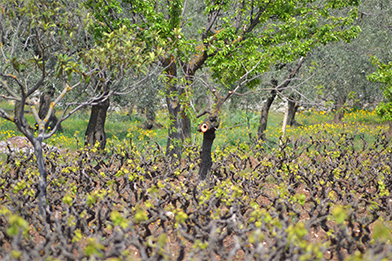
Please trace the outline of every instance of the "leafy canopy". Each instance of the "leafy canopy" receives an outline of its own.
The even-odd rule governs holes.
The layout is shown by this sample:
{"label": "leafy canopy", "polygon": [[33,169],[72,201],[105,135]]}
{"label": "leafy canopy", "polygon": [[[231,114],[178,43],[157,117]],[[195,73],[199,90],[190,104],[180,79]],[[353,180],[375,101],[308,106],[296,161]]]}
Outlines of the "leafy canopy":
{"label": "leafy canopy", "polygon": [[[349,41],[358,35],[360,28],[352,25],[354,18],[358,16],[356,7],[360,2],[356,0],[332,1],[298,0],[286,1],[269,1],[265,0],[251,1],[205,1],[203,7],[196,17],[191,18],[188,8],[192,3],[179,0],[172,1],[140,0],[106,1],[98,0],[85,3],[92,9],[95,18],[100,22],[94,24],[92,30],[99,39],[104,33],[123,26],[136,29],[142,38],[146,38],[153,32],[159,34],[161,47],[166,50],[166,55],[174,57],[176,61],[193,73],[203,66],[208,67],[212,73],[213,77],[225,85],[235,82],[242,76],[265,72],[269,67],[277,62],[289,62],[307,54],[310,50],[316,46],[339,40]],[[192,33],[184,33],[186,27],[190,27]]]}
{"label": "leafy canopy", "polygon": [[379,82],[382,83],[382,87],[383,93],[387,101],[379,103],[376,110],[382,121],[392,121],[392,62],[386,63],[381,62],[377,57],[372,57],[372,63],[377,66],[377,70],[373,73],[367,76],[368,80],[375,82]]}

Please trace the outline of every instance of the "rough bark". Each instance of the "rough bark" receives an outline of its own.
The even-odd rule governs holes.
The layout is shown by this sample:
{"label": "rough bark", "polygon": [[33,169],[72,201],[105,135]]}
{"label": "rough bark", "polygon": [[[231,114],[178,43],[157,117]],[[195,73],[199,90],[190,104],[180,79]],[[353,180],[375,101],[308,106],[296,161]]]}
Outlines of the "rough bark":
{"label": "rough bark", "polygon": [[294,96],[290,96],[290,97],[288,100],[288,119],[287,124],[291,126],[296,126],[300,125],[296,122],[295,117],[297,111],[299,107],[299,103],[298,102],[295,98]]}
{"label": "rough bark", "polygon": [[215,134],[215,130],[216,129],[212,128],[207,131],[203,133],[203,140],[201,153],[200,158],[201,158],[201,162],[199,172],[199,178],[200,180],[204,180],[208,177],[212,164],[211,150],[216,135]]}
{"label": "rough bark", "polygon": [[[41,217],[44,219],[46,218],[46,213],[47,179],[47,173],[43,154],[42,147],[42,143],[44,139],[44,133],[43,124],[38,125],[42,127],[38,130],[38,135],[36,139],[33,135],[34,130],[29,126],[25,117],[24,116],[24,107],[25,101],[23,98],[21,102],[16,102],[14,112],[15,110],[15,116],[13,120],[16,125],[18,129],[31,143],[33,145],[35,157],[36,157],[38,170],[40,174],[38,184],[38,211]],[[5,117],[10,119],[6,114]],[[35,116],[38,117],[38,115]]]}
{"label": "rough bark", "polygon": [[87,129],[85,133],[85,146],[90,146],[90,147],[94,146],[97,141],[100,143],[99,148],[104,149],[106,145],[106,133],[104,128],[107,115],[107,111],[110,105],[109,98],[107,100],[101,103],[92,106],[91,113]]}
{"label": "rough bark", "polygon": [[390,121],[388,122],[389,128],[387,133],[387,137],[389,138],[392,138],[392,121]]}
{"label": "rough bark", "polygon": [[[170,118],[170,124],[168,134],[167,150],[166,154],[170,157],[177,155],[177,158],[180,159],[182,146],[181,146],[185,139],[191,139],[191,121],[184,108],[180,104],[180,97],[187,89],[192,82],[193,82],[196,71],[200,69],[207,59],[207,48],[203,45],[198,48],[201,53],[195,53],[188,61],[176,61],[173,57],[169,57],[161,61],[167,75],[166,99]],[[178,86],[175,80],[177,77],[177,62],[181,68],[187,83],[186,86]]]}
{"label": "rough bark", "polygon": [[222,97],[217,97],[217,102],[214,110],[204,121],[198,128],[198,131],[203,133],[203,142],[200,156],[201,160],[199,172],[199,179],[204,180],[208,177],[212,164],[211,150],[212,148],[213,142],[215,138],[215,132],[218,128],[220,123],[219,117],[222,105],[231,95],[231,91],[226,98]]}
{"label": "rough bark", "polygon": [[178,87],[175,80],[177,76],[177,68],[176,63],[172,60],[167,60],[165,66],[167,67],[166,71],[167,75],[166,98],[167,106],[168,107],[170,124],[169,123],[167,146],[166,155],[172,159],[181,159],[181,152],[182,148],[183,138],[182,132],[183,124],[181,117],[181,106],[179,98],[182,93],[183,89]]}
{"label": "rough bark", "polygon": [[146,109],[146,119],[151,122],[155,122],[156,118],[155,108],[154,108],[153,104],[149,104]]}
{"label": "rough bark", "polygon": [[298,62],[296,66],[290,73],[284,81],[279,85],[278,86],[278,82],[274,79],[270,80],[273,87],[273,89],[271,92],[269,97],[262,107],[258,131],[257,135],[258,139],[263,140],[265,139],[265,134],[264,134],[267,127],[268,113],[273,101],[275,100],[277,93],[281,91],[287,87],[293,79],[298,73],[304,61],[304,57],[301,57]]}
{"label": "rough bark", "polygon": [[[192,83],[194,79],[194,68],[190,68],[188,63],[182,67],[185,73],[186,71],[186,84],[183,89],[184,89],[184,94],[187,100],[187,104],[184,106],[190,107],[190,103],[188,102],[190,94],[190,88],[192,87],[189,87]],[[184,140],[190,140],[191,138],[191,121],[184,107],[182,107],[181,114],[183,124],[183,128],[182,132]]]}
{"label": "rough bark", "polygon": [[[261,112],[258,131],[257,135],[258,139],[263,140],[265,140],[265,133],[267,126],[268,120],[268,116],[270,108],[272,104],[275,99],[277,94],[276,90],[272,90],[269,97],[267,98],[266,102],[264,102]],[[277,81],[276,80],[272,80],[271,82],[274,89],[277,85]]]}
{"label": "rough bark", "polygon": [[344,116],[345,111],[344,110],[344,105],[346,101],[346,96],[344,95],[340,95],[342,96],[338,96],[336,105],[335,110],[336,110],[333,121],[336,123],[341,123]]}
{"label": "rough bark", "polygon": [[46,207],[47,201],[46,203],[47,193],[47,173],[42,150],[42,141],[36,139],[32,142],[34,149],[34,153],[36,157],[38,169],[40,175],[39,177],[38,188],[39,192],[38,197],[38,209],[41,216],[44,217],[46,216]]}
{"label": "rough bark", "polygon": [[146,130],[150,130],[154,128],[161,128],[162,126],[158,123],[156,121],[156,117],[155,108],[153,104],[148,104],[143,111],[144,113],[145,111],[146,121],[140,127]]}
{"label": "rough bark", "polygon": [[181,114],[183,125],[183,139],[186,141],[191,139],[191,121],[189,117],[186,113],[184,109],[183,111],[182,109]]}
{"label": "rough bark", "polygon": [[[27,126],[28,130],[32,133],[34,133],[34,129],[28,124],[27,120],[23,117],[20,119],[20,116],[23,109],[24,111],[24,106],[22,106],[22,103],[18,101],[15,102],[14,117],[17,119],[19,119],[22,126]],[[23,133],[22,130],[21,132]]]}
{"label": "rough bark", "polygon": [[[51,99],[52,99],[54,93],[53,92],[49,92],[47,93],[43,93],[41,94],[39,104],[40,102],[38,115],[41,120],[45,119],[49,111],[51,103]],[[52,130],[56,123],[57,125],[58,119],[55,114],[55,110],[52,110],[51,114],[48,121],[45,124],[45,129],[48,129],[49,126]],[[60,132],[63,131],[61,124],[57,127]]]}
{"label": "rough bark", "polygon": [[176,101],[175,97],[171,98],[168,95],[166,98],[169,114],[169,118],[170,122],[168,133],[167,150],[167,156],[176,158],[180,159],[181,155],[182,146],[183,140],[182,130],[183,124],[180,115],[180,105],[178,101]]}

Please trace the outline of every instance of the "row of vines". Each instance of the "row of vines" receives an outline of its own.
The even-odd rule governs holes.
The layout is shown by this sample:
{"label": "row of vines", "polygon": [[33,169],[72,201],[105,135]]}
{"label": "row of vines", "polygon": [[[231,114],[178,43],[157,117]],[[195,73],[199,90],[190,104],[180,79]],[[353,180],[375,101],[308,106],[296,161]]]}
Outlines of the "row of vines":
{"label": "row of vines", "polygon": [[42,221],[37,210],[37,186],[39,175],[34,163],[34,154],[7,154],[0,166],[0,260],[108,260],[354,260],[387,260],[392,258],[391,228],[392,216],[392,184],[391,165],[392,149],[390,141],[380,134],[372,144],[368,144],[364,138],[355,135],[343,134],[336,138],[322,133],[300,141],[288,140],[275,149],[265,149],[260,143],[250,147],[245,144],[217,148],[213,154],[213,164],[210,176],[205,182],[198,182],[198,174],[200,152],[198,147],[186,147],[180,164],[176,165],[168,162],[162,149],[153,143],[142,148],[124,140],[123,146],[113,146],[102,151],[84,149],[75,153],[53,150],[46,150],[46,164],[49,176],[47,218]]}

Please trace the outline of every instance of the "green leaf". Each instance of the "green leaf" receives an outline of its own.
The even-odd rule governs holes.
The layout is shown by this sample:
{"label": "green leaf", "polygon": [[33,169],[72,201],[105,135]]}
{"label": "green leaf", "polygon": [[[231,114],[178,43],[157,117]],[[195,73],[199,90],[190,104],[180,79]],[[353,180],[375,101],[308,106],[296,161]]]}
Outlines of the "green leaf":
{"label": "green leaf", "polygon": [[136,211],[135,215],[134,216],[134,220],[137,224],[138,223],[148,220],[148,217],[146,211],[142,210],[144,209],[138,208]]}
{"label": "green leaf", "polygon": [[392,234],[391,236],[392,231],[390,227],[386,224],[383,222],[379,220],[377,220],[374,225],[373,230],[373,235],[372,233],[373,239],[383,241],[383,242],[388,241],[386,240],[392,241]]}
{"label": "green leaf", "polygon": [[63,201],[65,204],[72,205],[73,198],[70,194],[66,194],[63,198]]}
{"label": "green leaf", "polygon": [[128,220],[123,217],[118,211],[112,211],[110,215],[112,221],[114,225],[118,226],[118,225],[125,229],[126,228],[128,227]]}
{"label": "green leaf", "polygon": [[333,218],[337,224],[343,224],[346,219],[348,216],[348,212],[345,208],[344,206],[340,205],[335,205],[332,211],[332,214]]}
{"label": "green leaf", "polygon": [[84,249],[84,254],[88,257],[92,257],[90,256],[96,255],[101,258],[103,257],[103,255],[101,251],[105,249],[104,246],[97,242],[92,238],[87,238],[86,246]]}

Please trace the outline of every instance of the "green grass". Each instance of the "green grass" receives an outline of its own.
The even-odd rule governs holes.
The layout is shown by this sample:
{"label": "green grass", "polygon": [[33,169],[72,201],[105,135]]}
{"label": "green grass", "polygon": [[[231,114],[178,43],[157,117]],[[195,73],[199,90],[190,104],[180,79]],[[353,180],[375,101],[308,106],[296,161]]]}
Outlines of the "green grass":
{"label": "green grass", "polygon": [[[290,138],[293,137],[297,138],[317,135],[321,133],[328,133],[334,135],[341,133],[352,133],[363,134],[368,142],[371,142],[379,131],[387,131],[387,125],[379,123],[379,119],[374,111],[353,111],[346,113],[342,124],[336,124],[332,122],[333,117],[333,113],[318,112],[313,110],[298,113],[295,120],[302,125],[298,127],[287,126],[286,137]],[[133,143],[141,146],[149,141],[157,142],[162,148],[166,146],[167,138],[168,116],[167,111],[161,110],[157,112],[157,122],[164,127],[152,130],[143,130],[141,126],[144,120],[143,116],[135,112],[130,117],[126,111],[118,113],[113,111],[109,111],[105,128],[107,135],[109,141],[115,144],[121,143],[125,139],[132,139]],[[253,143],[256,136],[259,122],[260,112],[254,111],[242,111],[238,110],[234,112],[227,110],[222,112],[220,128],[217,131],[214,146],[236,145],[240,143]],[[87,127],[89,116],[89,109],[78,113],[69,118],[62,124],[64,131],[61,133],[57,133],[46,142],[55,146],[75,150],[84,144],[84,133]],[[282,128],[283,114],[271,111],[269,115],[268,124],[266,133],[267,145],[274,146],[279,143],[279,140],[282,135]],[[12,122],[0,118],[0,141],[17,135],[21,135]],[[196,131],[197,125],[203,121],[202,117],[193,123],[193,129],[191,144],[201,144],[202,140],[202,135]],[[34,122],[33,118],[31,114],[26,114],[27,118],[30,123]],[[56,113],[60,116],[60,112]]]}

